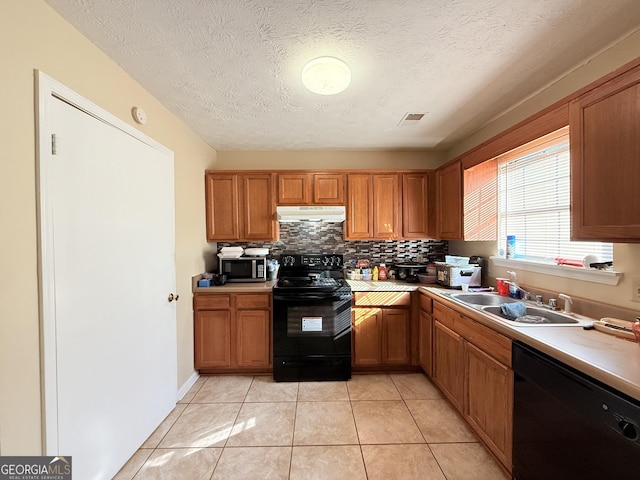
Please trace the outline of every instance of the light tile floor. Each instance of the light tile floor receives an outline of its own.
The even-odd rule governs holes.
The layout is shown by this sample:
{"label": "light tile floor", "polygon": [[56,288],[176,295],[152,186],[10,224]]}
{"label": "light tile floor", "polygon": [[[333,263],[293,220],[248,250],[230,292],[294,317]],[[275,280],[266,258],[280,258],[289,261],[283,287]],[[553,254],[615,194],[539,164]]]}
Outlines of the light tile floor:
{"label": "light tile floor", "polygon": [[269,479],[296,480],[415,480],[503,480],[507,477],[457,412],[453,409],[427,377],[421,374],[356,375],[348,382],[326,382],[276,383],[268,376],[202,376],[171,413],[115,477],[119,480],[179,479],[198,480],[265,480]]}

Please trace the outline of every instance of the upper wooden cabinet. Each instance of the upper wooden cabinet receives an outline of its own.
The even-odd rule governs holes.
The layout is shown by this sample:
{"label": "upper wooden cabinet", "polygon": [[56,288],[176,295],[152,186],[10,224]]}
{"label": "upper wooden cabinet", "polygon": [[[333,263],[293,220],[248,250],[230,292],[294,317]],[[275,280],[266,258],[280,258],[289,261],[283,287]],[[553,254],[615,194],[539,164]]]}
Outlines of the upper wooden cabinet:
{"label": "upper wooden cabinet", "polygon": [[395,239],[400,237],[400,216],[401,212],[400,203],[400,191],[399,176],[396,174],[373,174],[373,197],[374,201],[373,216],[374,238],[381,239]]}
{"label": "upper wooden cabinet", "polygon": [[482,241],[497,240],[497,161],[495,158],[464,170],[463,176],[464,180],[463,216],[464,240]]}
{"label": "upper wooden cabinet", "polygon": [[205,174],[206,196],[206,228],[208,241],[269,241],[276,240],[278,232],[275,214],[274,175],[262,173],[221,173],[208,170]]}
{"label": "upper wooden cabinet", "polygon": [[205,175],[206,219],[206,225],[207,241],[228,240],[235,240],[240,238],[239,183],[239,179],[237,174],[215,174],[208,171]]}
{"label": "upper wooden cabinet", "polygon": [[400,237],[400,220],[401,216],[400,199],[400,182],[398,174],[349,174],[347,179],[348,193],[347,214],[345,232],[345,240],[370,240],[379,239],[383,240],[396,239]]}
{"label": "upper wooden cabinet", "polygon": [[278,173],[278,196],[277,203],[280,205],[344,205],[345,201],[345,174],[313,173]]}
{"label": "upper wooden cabinet", "polygon": [[278,239],[278,224],[276,220],[276,205],[346,205],[347,214],[344,229],[344,239],[352,240],[429,239],[435,234],[434,172],[425,170],[377,171],[366,173],[359,171],[279,171],[266,173],[261,171],[209,171],[205,174],[207,241],[272,241]]}
{"label": "upper wooden cabinet", "polygon": [[640,65],[583,94],[570,103],[571,195],[572,205],[571,212],[572,240],[600,240],[618,242],[640,242],[640,134]]}
{"label": "upper wooden cabinet", "polygon": [[421,172],[414,173],[402,173],[402,237],[408,239],[423,239],[428,238],[433,230],[434,220],[434,212],[432,195],[433,173]]}
{"label": "upper wooden cabinet", "polygon": [[311,193],[313,177],[312,174],[305,173],[285,174],[278,174],[278,195],[277,204],[282,205],[306,205],[310,203],[311,199]]}
{"label": "upper wooden cabinet", "polygon": [[373,238],[373,183],[372,176],[368,174],[349,174],[347,180],[348,200],[344,233],[345,239],[352,240],[362,239],[369,240]]}
{"label": "upper wooden cabinet", "polygon": [[456,161],[436,170],[435,176],[436,182],[436,237],[439,239],[454,240],[462,240],[462,171],[460,161]]}
{"label": "upper wooden cabinet", "polygon": [[313,174],[313,204],[336,205],[345,205],[345,174]]}

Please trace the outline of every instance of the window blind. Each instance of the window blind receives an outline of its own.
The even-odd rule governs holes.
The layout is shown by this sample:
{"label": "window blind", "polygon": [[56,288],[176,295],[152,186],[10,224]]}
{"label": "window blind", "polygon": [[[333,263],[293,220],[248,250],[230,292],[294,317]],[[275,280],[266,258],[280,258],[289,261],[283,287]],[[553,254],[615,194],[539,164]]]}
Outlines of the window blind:
{"label": "window blind", "polygon": [[529,260],[555,262],[556,257],[580,261],[587,255],[595,255],[602,261],[608,261],[613,259],[612,243],[570,241],[570,164],[568,130],[556,137],[551,141],[538,146],[532,150],[522,149],[515,155],[505,155],[498,158],[498,249],[506,249],[506,236],[516,235],[516,257]]}

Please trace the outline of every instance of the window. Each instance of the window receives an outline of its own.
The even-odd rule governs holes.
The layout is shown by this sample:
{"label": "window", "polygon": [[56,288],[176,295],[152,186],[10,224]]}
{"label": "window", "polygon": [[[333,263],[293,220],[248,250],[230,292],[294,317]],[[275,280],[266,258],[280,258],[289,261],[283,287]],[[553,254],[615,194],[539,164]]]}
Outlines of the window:
{"label": "window", "polygon": [[559,258],[581,262],[586,255],[596,255],[600,261],[608,261],[613,259],[612,243],[570,241],[570,167],[568,126],[544,137],[496,158],[498,165],[498,251],[506,251],[506,236],[516,235],[516,258],[536,261],[555,262]]}

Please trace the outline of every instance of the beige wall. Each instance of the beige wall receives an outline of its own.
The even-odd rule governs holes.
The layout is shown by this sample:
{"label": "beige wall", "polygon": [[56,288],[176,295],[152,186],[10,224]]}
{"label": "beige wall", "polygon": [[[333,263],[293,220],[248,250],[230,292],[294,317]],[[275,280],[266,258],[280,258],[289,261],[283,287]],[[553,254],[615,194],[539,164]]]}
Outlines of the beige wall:
{"label": "beige wall", "polygon": [[575,92],[581,88],[637,58],[640,54],[640,31],[636,31],[604,50],[598,55],[584,61],[564,76],[484,127],[477,132],[457,144],[447,152],[447,159],[452,159],[456,157],[552,104]]}
{"label": "beige wall", "polygon": [[[448,152],[447,158],[452,159],[524,119],[631,61],[640,56],[640,30],[618,42],[590,60],[584,62],[576,69],[470,137]],[[640,312],[640,303],[631,301],[632,279],[640,276],[640,244],[614,244],[614,269],[625,273],[618,286],[609,286],[523,271],[518,273],[518,279],[522,284],[591,299],[607,304],[628,308]],[[496,242],[450,242],[450,251],[465,255],[496,255]],[[506,276],[506,268],[495,268],[490,271],[491,277]],[[629,199],[630,202],[638,200]]]}
{"label": "beige wall", "polygon": [[150,120],[139,129],[175,152],[176,253],[177,291],[184,300],[177,303],[178,367],[177,385],[182,385],[193,372],[192,318],[190,276],[202,272],[204,263],[203,255],[210,247],[205,243],[203,170],[215,167],[216,153],[114,63],[40,0],[4,1],[0,18],[0,62],[2,73],[0,128],[2,143],[0,179],[0,289],[2,296],[0,309],[0,455],[41,454],[40,359],[39,333],[35,150],[34,135],[34,69],[39,69],[134,126],[129,111],[134,105],[144,107]]}
{"label": "beige wall", "polygon": [[311,151],[218,151],[217,169],[320,169],[433,169],[445,162],[445,152],[413,151],[370,151],[348,150],[315,150]]}

